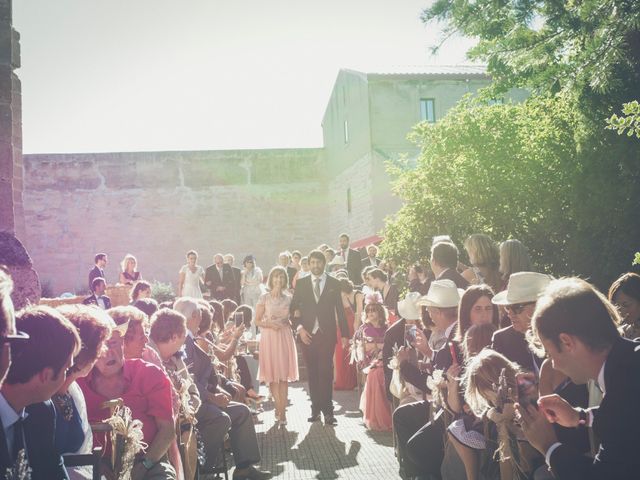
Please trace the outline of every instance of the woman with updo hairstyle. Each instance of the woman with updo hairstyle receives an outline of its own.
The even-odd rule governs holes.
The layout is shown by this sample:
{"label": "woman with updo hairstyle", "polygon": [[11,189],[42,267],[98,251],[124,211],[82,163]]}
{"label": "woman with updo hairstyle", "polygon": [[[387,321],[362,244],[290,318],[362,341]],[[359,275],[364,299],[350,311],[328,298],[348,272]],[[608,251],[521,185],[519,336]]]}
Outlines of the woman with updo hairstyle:
{"label": "woman with updo hairstyle", "polygon": [[177,297],[189,297],[197,299],[203,298],[201,287],[204,285],[205,272],[202,266],[197,265],[198,254],[195,250],[191,250],[186,253],[187,264],[182,266],[179,272],[179,278],[177,292]]}
{"label": "woman with updo hairstyle", "polygon": [[141,275],[137,268],[137,261],[135,257],[131,254],[127,254],[124,258],[121,263],[121,271],[119,277],[119,283],[125,285],[132,285],[139,280],[141,280]]}
{"label": "woman with updo hairstyle", "polygon": [[[354,365],[350,361],[350,348],[343,348],[340,338],[340,331],[337,332],[338,340],[335,347],[334,360],[335,369],[334,382],[334,390],[353,390],[357,385],[357,371]],[[342,302],[349,330],[349,334],[351,338],[360,325],[362,299],[363,294],[354,289],[352,282],[347,278],[340,278]]]}
{"label": "woman with updo hairstyle", "polygon": [[465,270],[463,276],[472,283],[480,284],[484,283],[490,286],[494,292],[499,292],[503,290],[506,285],[503,281],[499,271],[500,263],[500,256],[498,244],[490,237],[484,234],[473,234],[466,239],[464,243],[465,250],[466,250],[472,267],[471,272]]}
{"label": "woman with updo hairstyle", "polygon": [[134,304],[137,300],[141,299],[150,298],[152,293],[152,288],[151,284],[145,281],[141,280],[135,283],[131,291],[130,296],[130,304]]}
{"label": "woman with updo hairstyle", "polygon": [[[76,380],[88,375],[95,363],[111,333],[112,326],[115,326],[112,320],[103,310],[83,305],[62,305],[56,309],[76,327],[81,341],[81,346],[74,356],[73,364],[67,372],[66,380],[58,391],[52,397],[56,412],[55,446],[59,454],[90,454],[93,446],[93,435],[89,424],[84,396]],[[91,478],[91,473],[84,467],[77,467],[69,471],[70,479]]]}
{"label": "woman with updo hairstyle", "polygon": [[640,275],[633,273],[625,273],[616,280],[611,286],[608,293],[608,300],[615,305],[622,319],[621,327],[625,338],[634,339],[640,337]]}
{"label": "woman with updo hairstyle", "polygon": [[231,318],[233,313],[239,305],[236,302],[230,299],[225,299],[221,301],[223,309],[223,314],[225,325],[225,329],[227,325],[227,322],[231,322],[233,319]]}

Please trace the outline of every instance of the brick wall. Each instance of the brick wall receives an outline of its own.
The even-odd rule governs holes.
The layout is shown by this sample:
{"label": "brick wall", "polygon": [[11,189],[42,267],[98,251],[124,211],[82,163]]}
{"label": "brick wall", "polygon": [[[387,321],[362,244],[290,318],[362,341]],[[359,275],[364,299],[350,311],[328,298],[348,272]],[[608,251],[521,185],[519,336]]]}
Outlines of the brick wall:
{"label": "brick wall", "polygon": [[119,270],[117,263],[129,252],[136,256],[144,278],[177,283],[178,269],[185,263],[184,256],[189,249],[196,249],[200,255],[199,264],[207,266],[216,252],[235,254],[237,266],[246,253],[255,253],[258,265],[266,271],[275,264],[277,253],[286,248],[307,251],[322,242],[335,243],[329,233],[327,190],[321,149],[280,150],[42,155],[25,155],[24,160],[24,208],[28,234],[26,242],[41,279],[51,285],[55,293],[85,289],[94,254],[101,251],[108,253],[110,262],[106,270],[107,282],[116,283]]}

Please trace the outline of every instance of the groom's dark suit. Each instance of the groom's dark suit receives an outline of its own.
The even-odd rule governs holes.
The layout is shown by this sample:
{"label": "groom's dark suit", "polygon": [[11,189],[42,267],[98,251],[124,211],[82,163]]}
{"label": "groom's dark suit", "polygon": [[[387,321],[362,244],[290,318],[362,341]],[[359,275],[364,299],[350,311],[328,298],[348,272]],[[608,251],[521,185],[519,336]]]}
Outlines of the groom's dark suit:
{"label": "groom's dark suit", "polygon": [[[321,411],[327,419],[333,417],[332,393],[333,375],[333,359],[337,336],[336,318],[342,337],[349,338],[349,330],[343,306],[339,281],[327,274],[323,274],[324,284],[318,301],[316,301],[313,284],[314,276],[310,275],[301,279],[297,283],[291,305],[291,310],[295,329],[300,325],[313,336],[310,345],[300,344],[308,374],[309,391],[312,405],[312,416],[318,415]],[[318,327],[314,333],[316,322]]]}
{"label": "groom's dark suit", "polygon": [[[51,400],[40,403],[32,404],[25,409],[27,414],[23,424],[24,437],[29,466],[32,470],[31,480],[69,480],[61,457],[55,450],[55,408]],[[0,471],[4,472],[14,465],[14,460],[9,454],[3,426],[0,421]]]}

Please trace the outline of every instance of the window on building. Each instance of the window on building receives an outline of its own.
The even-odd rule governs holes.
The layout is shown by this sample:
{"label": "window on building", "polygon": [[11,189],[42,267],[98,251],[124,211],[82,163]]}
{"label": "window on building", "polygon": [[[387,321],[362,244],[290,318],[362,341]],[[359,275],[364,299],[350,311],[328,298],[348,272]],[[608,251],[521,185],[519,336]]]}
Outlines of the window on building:
{"label": "window on building", "polygon": [[344,138],[344,142],[345,144],[349,143],[349,133],[348,120],[345,120],[344,123],[343,128]]}
{"label": "window on building", "polygon": [[420,100],[420,107],[421,121],[426,121],[431,123],[435,123],[435,100],[431,98],[424,98]]}
{"label": "window on building", "polygon": [[347,190],[347,211],[349,215],[352,211],[352,201],[351,190],[350,186]]}

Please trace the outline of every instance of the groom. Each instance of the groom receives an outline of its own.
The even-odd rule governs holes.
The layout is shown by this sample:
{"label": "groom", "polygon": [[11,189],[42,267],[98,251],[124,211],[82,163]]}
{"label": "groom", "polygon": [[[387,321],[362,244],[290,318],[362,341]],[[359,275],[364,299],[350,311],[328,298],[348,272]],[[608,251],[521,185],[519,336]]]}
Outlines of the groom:
{"label": "groom", "polygon": [[297,282],[291,305],[294,326],[302,343],[302,353],[307,368],[310,398],[312,404],[310,422],[318,421],[322,411],[326,425],[337,425],[333,412],[332,396],[333,372],[333,357],[337,338],[336,317],[341,332],[343,348],[348,345],[349,331],[342,302],[340,285],[339,281],[325,273],[325,257],[321,251],[315,250],[309,254],[309,263],[311,274],[301,279]]}

